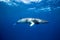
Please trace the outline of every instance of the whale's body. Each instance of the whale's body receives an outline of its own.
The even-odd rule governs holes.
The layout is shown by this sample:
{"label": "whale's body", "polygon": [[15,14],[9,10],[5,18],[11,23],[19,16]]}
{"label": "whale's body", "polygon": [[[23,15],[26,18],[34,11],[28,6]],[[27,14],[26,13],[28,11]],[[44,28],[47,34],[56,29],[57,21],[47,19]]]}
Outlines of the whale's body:
{"label": "whale's body", "polygon": [[20,19],[16,22],[19,23],[30,23],[29,27],[30,26],[33,26],[35,24],[45,23],[49,21],[41,20],[43,19],[33,18],[23,18],[21,19]]}

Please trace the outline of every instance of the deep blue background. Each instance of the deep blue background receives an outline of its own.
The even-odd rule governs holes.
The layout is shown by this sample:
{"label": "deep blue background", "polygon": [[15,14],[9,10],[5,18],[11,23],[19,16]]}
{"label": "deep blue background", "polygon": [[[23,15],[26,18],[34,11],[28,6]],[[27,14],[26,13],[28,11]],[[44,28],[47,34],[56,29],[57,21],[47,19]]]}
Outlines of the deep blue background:
{"label": "deep blue background", "polygon": [[[56,4],[51,4],[53,3],[49,4],[52,10],[50,11],[43,11],[37,12],[25,10],[28,9],[26,8],[35,7],[37,8],[47,6],[48,4],[44,2],[44,4],[40,3],[42,4],[36,4],[26,5],[21,3],[20,5],[22,5],[17,7],[15,6],[9,6],[4,4],[6,3],[1,3],[0,1],[0,40],[60,40],[60,8],[56,9],[53,8],[55,8],[59,6],[60,6],[59,3],[59,2]],[[40,18],[48,21],[48,23],[44,24],[34,25],[33,27],[29,27],[29,24],[18,24],[15,26],[13,25],[17,20],[21,18],[25,18],[26,17],[31,17],[36,18]]]}

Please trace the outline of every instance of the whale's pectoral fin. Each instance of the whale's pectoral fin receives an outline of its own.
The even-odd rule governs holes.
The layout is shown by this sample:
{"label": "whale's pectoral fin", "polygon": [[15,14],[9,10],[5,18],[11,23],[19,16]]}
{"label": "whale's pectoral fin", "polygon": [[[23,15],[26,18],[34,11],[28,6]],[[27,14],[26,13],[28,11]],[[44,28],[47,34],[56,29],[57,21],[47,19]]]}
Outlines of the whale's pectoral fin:
{"label": "whale's pectoral fin", "polygon": [[36,23],[33,22],[31,22],[30,26],[32,26]]}

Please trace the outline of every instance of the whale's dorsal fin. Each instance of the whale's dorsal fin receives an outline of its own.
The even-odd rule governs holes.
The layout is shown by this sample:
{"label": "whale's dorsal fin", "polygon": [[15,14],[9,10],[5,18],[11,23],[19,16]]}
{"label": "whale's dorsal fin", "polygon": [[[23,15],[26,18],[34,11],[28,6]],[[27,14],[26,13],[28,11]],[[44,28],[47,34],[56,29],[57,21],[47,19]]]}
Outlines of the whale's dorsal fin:
{"label": "whale's dorsal fin", "polygon": [[35,23],[31,21],[30,24],[31,22],[30,27],[34,25]]}

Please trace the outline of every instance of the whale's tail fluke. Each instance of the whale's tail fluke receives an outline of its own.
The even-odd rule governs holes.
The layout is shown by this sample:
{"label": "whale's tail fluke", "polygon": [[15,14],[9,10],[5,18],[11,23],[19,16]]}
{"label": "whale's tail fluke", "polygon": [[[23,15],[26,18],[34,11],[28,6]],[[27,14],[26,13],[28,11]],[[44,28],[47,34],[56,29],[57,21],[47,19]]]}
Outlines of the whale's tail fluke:
{"label": "whale's tail fluke", "polygon": [[15,25],[16,25],[16,23],[12,24]]}

